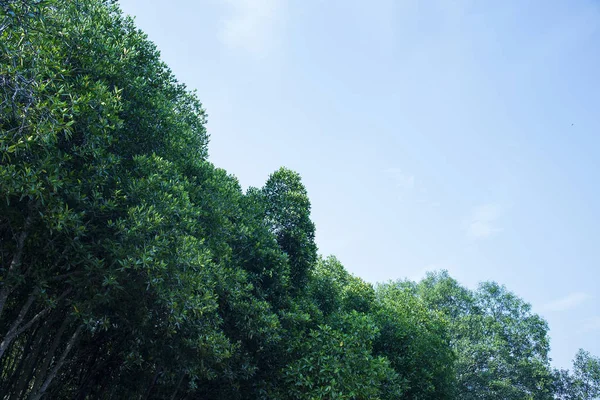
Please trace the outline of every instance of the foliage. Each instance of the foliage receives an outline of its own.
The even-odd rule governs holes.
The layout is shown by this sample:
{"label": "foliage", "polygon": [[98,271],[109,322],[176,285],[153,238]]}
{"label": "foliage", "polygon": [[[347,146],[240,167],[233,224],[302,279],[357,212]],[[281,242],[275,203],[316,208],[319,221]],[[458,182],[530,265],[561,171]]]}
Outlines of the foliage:
{"label": "foliage", "polygon": [[593,400],[600,397],[600,358],[593,356],[580,348],[573,361],[573,371],[558,370],[554,371],[555,375],[555,387],[554,389],[557,399],[566,400]]}
{"label": "foliage", "polygon": [[445,272],[430,275],[415,287],[416,293],[431,307],[444,313],[450,320],[451,344],[457,355],[456,368],[458,397],[462,399],[477,399],[485,392],[488,399],[541,399],[552,398],[552,373],[550,369],[548,356],[549,346],[547,323],[538,316],[532,313],[530,306],[498,284],[489,282],[481,284],[476,291],[471,291],[461,286]]}
{"label": "foliage", "polygon": [[396,399],[401,393],[397,375],[386,358],[382,356],[374,356],[372,348],[372,344],[378,333],[378,329],[369,316],[354,312],[342,316],[336,321],[337,329],[327,325],[320,325],[309,333],[308,338],[302,345],[302,357],[289,365],[285,371],[286,382],[289,388],[286,396],[282,392],[281,397],[296,399]]}
{"label": "foliage", "polygon": [[449,344],[450,336],[446,319],[437,311],[428,309],[425,304],[409,290],[403,282],[380,285],[377,289],[377,310],[374,315],[382,332],[375,342],[376,352],[387,357],[404,382],[404,399],[448,399],[454,396],[455,379],[454,366],[455,356]]}

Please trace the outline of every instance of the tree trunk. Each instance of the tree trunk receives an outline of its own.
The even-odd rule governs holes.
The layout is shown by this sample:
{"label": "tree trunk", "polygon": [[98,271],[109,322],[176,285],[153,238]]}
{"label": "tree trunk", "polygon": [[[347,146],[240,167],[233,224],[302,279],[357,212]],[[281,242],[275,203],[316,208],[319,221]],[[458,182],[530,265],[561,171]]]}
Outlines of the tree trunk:
{"label": "tree trunk", "polygon": [[170,400],[175,400],[176,398],[176,396],[180,388],[187,373],[184,372],[181,376],[175,389],[172,395]]}
{"label": "tree trunk", "polygon": [[[97,386],[97,377],[96,375],[101,368],[103,363],[98,363],[101,365],[95,365],[87,374],[81,381],[79,385],[77,390],[77,394],[73,400],[84,400],[88,398],[88,394],[93,387]],[[94,363],[92,361],[92,366]]]}
{"label": "tree trunk", "polygon": [[5,352],[12,342],[16,337],[20,326],[25,316],[32,304],[35,299],[35,293],[32,293],[27,300],[21,309],[16,319],[5,336],[0,344],[0,358],[1,360]]}
{"label": "tree trunk", "polygon": [[[36,330],[28,339],[26,344],[22,348],[22,353],[18,356],[14,356],[11,365],[3,364],[0,369],[5,377],[4,382],[0,382],[0,393],[10,393],[9,389],[21,374],[23,368],[28,355],[35,344],[36,335],[37,331]],[[4,362],[7,361],[5,357]]]}
{"label": "tree trunk", "polygon": [[146,392],[145,396],[143,396],[143,400],[145,400],[149,399],[151,393],[159,377],[162,372],[162,367],[158,367],[156,372],[148,389]]}
{"label": "tree trunk", "polygon": [[51,324],[49,321],[36,333],[36,340],[30,353],[25,357],[23,368],[19,372],[17,381],[11,395],[10,400],[18,400],[22,398],[21,394],[25,389],[33,376],[38,356],[41,350],[48,331]]}
{"label": "tree trunk", "polygon": [[39,400],[44,394],[60,369],[64,363],[67,356],[76,342],[83,328],[83,325],[80,325],[76,330],[69,340],[66,347],[61,356],[42,385],[38,391],[34,393],[30,396],[30,400]]}
{"label": "tree trunk", "polygon": [[11,263],[4,279],[5,282],[0,289],[0,315],[1,317],[7,298],[10,293],[11,289],[7,283],[9,279],[20,266],[22,262],[22,257],[26,239],[27,238],[32,221],[32,213],[30,212],[25,221],[24,227],[22,231],[17,239],[17,245],[15,253],[12,258]]}
{"label": "tree trunk", "polygon": [[[0,359],[1,359],[13,340],[20,334],[31,327],[35,323],[50,312],[51,308],[47,307],[38,313],[31,319],[28,322],[21,326],[24,318],[35,298],[35,293],[32,293],[19,313],[17,318],[0,344]],[[71,290],[69,287],[57,300],[59,303]]]}
{"label": "tree trunk", "polygon": [[68,325],[69,318],[67,316],[62,323],[58,331],[55,335],[54,339],[50,348],[46,354],[45,358],[36,375],[35,382],[31,393],[36,393],[40,388],[46,376],[49,367],[51,363],[54,358],[54,354],[56,350],[61,342],[62,336]]}

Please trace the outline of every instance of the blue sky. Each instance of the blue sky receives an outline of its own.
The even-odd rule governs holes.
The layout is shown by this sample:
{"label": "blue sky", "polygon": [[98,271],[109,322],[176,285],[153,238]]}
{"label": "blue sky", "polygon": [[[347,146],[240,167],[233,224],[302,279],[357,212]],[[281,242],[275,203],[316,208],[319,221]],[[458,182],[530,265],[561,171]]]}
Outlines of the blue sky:
{"label": "blue sky", "polygon": [[179,80],[196,90],[209,114],[210,160],[238,177],[243,186],[262,186],[269,174],[282,165],[300,172],[310,194],[320,253],[336,255],[352,273],[372,282],[403,278],[418,279],[428,270],[447,269],[459,281],[472,288],[485,279],[499,281],[527,301],[549,322],[554,365],[566,368],[580,346],[600,356],[600,117],[600,4],[594,0],[545,1],[393,0],[220,0],[121,0],[121,6],[154,41]]}

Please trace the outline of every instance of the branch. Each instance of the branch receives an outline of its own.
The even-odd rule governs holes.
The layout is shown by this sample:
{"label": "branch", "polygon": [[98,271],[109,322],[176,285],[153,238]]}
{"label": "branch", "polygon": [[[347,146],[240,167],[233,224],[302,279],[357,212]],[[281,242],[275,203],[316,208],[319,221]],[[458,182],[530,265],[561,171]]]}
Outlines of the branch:
{"label": "branch", "polygon": [[24,227],[17,239],[17,245],[16,250],[6,275],[5,283],[3,285],[0,289],[0,315],[1,317],[7,298],[11,291],[11,289],[6,282],[7,282],[10,277],[21,264],[23,251],[26,239],[29,233],[29,229],[31,225],[32,221],[32,213],[31,210],[25,221]]}
{"label": "branch", "polygon": [[74,333],[69,340],[66,347],[58,361],[41,387],[38,392],[34,393],[30,398],[33,400],[39,400],[43,395],[56,375],[57,373],[64,363],[65,360],[75,343],[84,325],[79,325]]}

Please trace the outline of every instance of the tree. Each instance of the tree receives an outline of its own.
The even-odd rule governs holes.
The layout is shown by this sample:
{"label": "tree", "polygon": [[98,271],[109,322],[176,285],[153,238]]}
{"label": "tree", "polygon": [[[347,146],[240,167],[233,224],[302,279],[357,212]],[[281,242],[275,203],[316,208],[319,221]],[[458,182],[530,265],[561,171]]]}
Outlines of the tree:
{"label": "tree", "polygon": [[378,285],[376,293],[377,298],[374,318],[381,332],[374,342],[375,354],[386,356],[402,381],[403,399],[453,399],[455,385],[454,354],[450,346],[450,336],[445,318],[437,311],[428,309],[421,299],[416,296],[410,284],[405,281]]}
{"label": "tree", "polygon": [[284,373],[287,385],[284,392],[280,392],[280,398],[303,399],[394,399],[401,395],[398,377],[385,357],[374,355],[372,347],[379,330],[370,317],[355,311],[351,313],[339,315],[335,322],[336,328],[326,325],[321,325],[312,330],[302,345],[302,357],[287,366]]}
{"label": "tree", "polygon": [[580,349],[577,353],[573,361],[573,371],[558,370],[554,371],[555,377],[555,393],[557,399],[566,400],[593,400],[600,397],[600,358],[592,356],[590,353]]}
{"label": "tree", "polygon": [[471,291],[462,287],[445,272],[434,274],[430,274],[416,286],[417,293],[430,307],[442,311],[450,320],[451,344],[457,355],[457,364],[458,396],[462,399],[478,399],[484,392],[489,399],[552,399],[552,373],[550,369],[548,356],[549,344],[547,323],[537,315],[532,313],[530,305],[511,293],[504,287],[492,282],[482,283],[476,291]]}
{"label": "tree", "polygon": [[310,202],[305,188],[301,182],[300,175],[283,167],[270,176],[262,190],[266,205],[266,220],[280,247],[288,255],[291,271],[291,282],[294,288],[302,288],[307,281],[310,268],[317,261],[317,248],[314,240],[315,228],[310,218]]}
{"label": "tree", "polygon": [[340,261],[334,257],[331,256],[325,259],[320,258],[311,272],[310,281],[308,285],[310,296],[324,315],[326,317],[334,313],[356,311],[366,313],[370,313],[375,303],[375,292],[372,286],[361,279],[352,275],[346,271]]}

